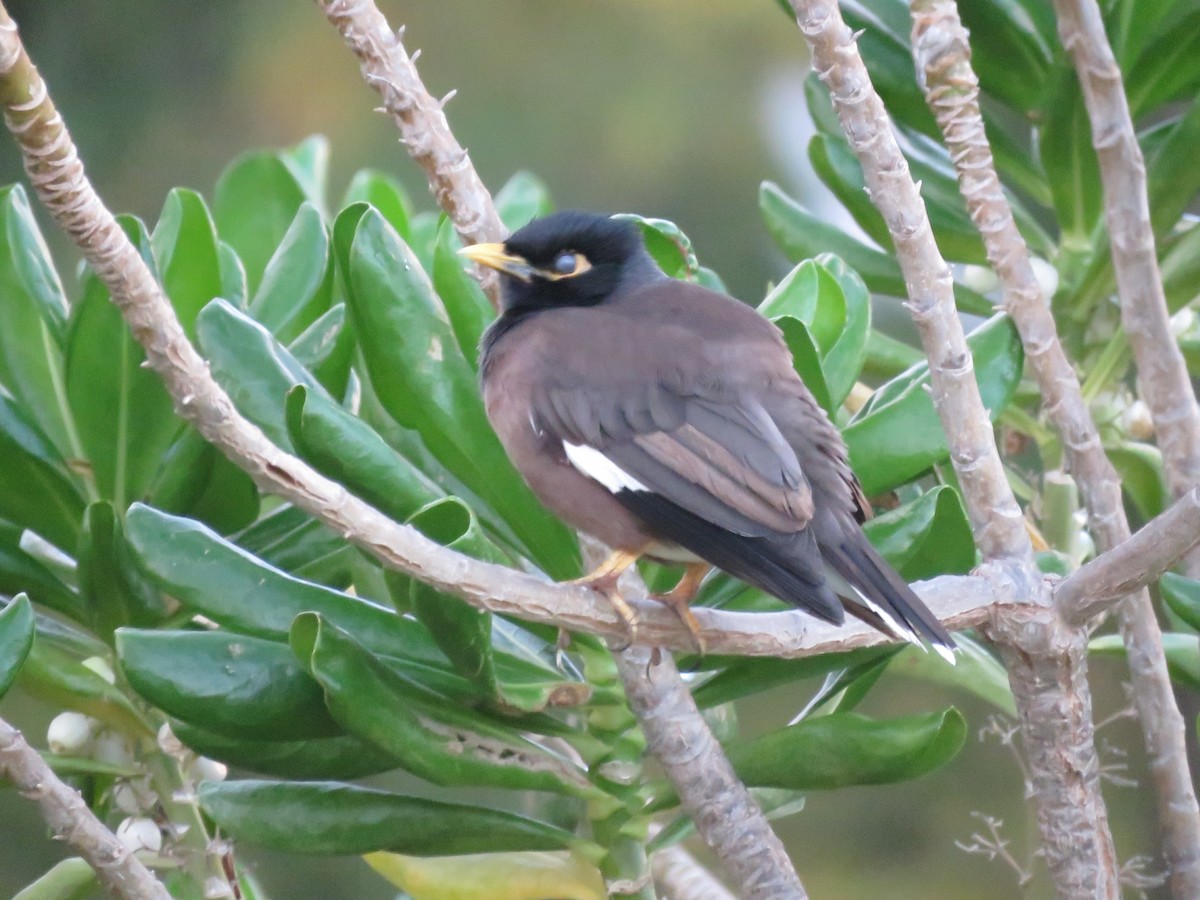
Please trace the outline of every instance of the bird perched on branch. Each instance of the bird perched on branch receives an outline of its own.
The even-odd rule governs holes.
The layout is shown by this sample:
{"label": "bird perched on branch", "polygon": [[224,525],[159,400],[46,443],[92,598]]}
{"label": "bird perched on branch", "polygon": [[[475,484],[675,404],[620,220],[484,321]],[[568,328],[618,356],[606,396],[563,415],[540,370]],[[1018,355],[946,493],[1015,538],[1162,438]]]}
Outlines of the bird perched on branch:
{"label": "bird perched on branch", "polygon": [[700,643],[698,626],[687,605],[712,565],[827,622],[841,624],[847,611],[890,636],[930,646],[952,660],[953,639],[904,581],[871,546],[860,527],[871,510],[850,467],[842,438],[803,384],[777,327],[749,307],[718,292],[668,277],[647,253],[635,224],[587,212],[561,212],[533,221],[500,244],[476,244],[461,251],[467,258],[502,274],[502,311],[482,340],[481,380],[488,416],[513,463],[542,502],[565,521],[612,547],[613,555],[582,581],[607,594],[632,633],[636,619],[616,588],[619,574],[641,557],[687,566],[678,587],[655,598],[674,608]]}

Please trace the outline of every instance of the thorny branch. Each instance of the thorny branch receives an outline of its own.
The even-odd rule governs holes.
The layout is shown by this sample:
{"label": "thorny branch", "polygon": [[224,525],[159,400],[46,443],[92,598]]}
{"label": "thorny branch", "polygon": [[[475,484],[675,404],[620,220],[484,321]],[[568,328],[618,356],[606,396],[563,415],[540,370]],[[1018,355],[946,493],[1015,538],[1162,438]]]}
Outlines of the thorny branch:
{"label": "thorny branch", "polygon": [[1117,554],[1104,554],[1105,565],[1080,579],[1072,575],[1055,593],[1055,607],[1067,622],[1080,627],[1114,600],[1124,597],[1119,607],[1121,629],[1133,680],[1133,695],[1148,752],[1177,896],[1200,896],[1200,814],[1187,761],[1183,719],[1176,704],[1163,651],[1161,633],[1147,590],[1129,586],[1149,574],[1156,577],[1200,540],[1200,515],[1194,490],[1131,541],[1119,477],[1105,453],[1076,375],[1063,349],[1050,308],[1035,277],[1028,248],[1020,234],[997,175],[978,102],[979,82],[970,62],[970,47],[953,0],[913,0],[913,52],[918,74],[955,165],[962,194],[1003,287],[1005,307],[1016,324],[1047,409],[1062,438],[1070,469],[1084,496],[1090,527],[1101,552],[1121,547]]}

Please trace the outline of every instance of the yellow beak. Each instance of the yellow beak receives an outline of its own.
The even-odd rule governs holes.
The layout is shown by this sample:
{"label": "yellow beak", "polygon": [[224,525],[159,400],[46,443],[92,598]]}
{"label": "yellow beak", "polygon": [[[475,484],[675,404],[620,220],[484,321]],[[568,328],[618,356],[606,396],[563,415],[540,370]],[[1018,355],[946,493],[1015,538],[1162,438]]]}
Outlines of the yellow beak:
{"label": "yellow beak", "polygon": [[528,282],[532,277],[534,268],[522,257],[508,253],[503,243],[481,243],[462,248],[458,253],[479,265],[488,267]]}

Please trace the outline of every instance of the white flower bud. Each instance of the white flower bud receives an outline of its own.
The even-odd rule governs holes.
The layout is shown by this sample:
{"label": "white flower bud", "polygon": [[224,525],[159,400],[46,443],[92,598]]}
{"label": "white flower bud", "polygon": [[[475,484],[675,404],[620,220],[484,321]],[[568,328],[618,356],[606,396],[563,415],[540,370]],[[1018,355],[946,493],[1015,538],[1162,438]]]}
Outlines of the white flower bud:
{"label": "white flower bud", "polygon": [[1059,274],[1055,266],[1047,261],[1038,257],[1032,257],[1031,264],[1034,274],[1044,297],[1048,300],[1052,298],[1057,289],[1059,282]]}
{"label": "white flower bud", "polygon": [[118,781],[113,787],[110,795],[113,805],[122,812],[131,815],[139,814],[151,809],[157,801],[157,797],[151,786],[149,776]]}
{"label": "white flower bud", "polygon": [[109,730],[102,730],[97,734],[92,755],[95,760],[115,766],[128,767],[134,763],[135,758],[132,744],[128,738],[120,733]]}
{"label": "white flower bud", "polygon": [[203,756],[197,758],[191,767],[190,772],[192,779],[197,783],[208,781],[218,782],[224,781],[228,773],[228,767],[224,764]]}
{"label": "white flower bud", "polygon": [[120,823],[116,831],[116,837],[131,853],[146,850],[156,854],[162,847],[162,834],[156,823],[148,818],[136,818],[132,817],[124,820]]}
{"label": "white flower bud", "polygon": [[94,734],[94,720],[78,712],[64,712],[55,717],[48,726],[47,735],[47,743],[51,752],[68,755],[84,755],[90,748]]}
{"label": "white flower bud", "polygon": [[158,731],[156,741],[159,748],[163,753],[176,758],[183,756],[188,750],[172,731],[169,722],[164,722]]}
{"label": "white flower bud", "polygon": [[1122,412],[1119,418],[1120,427],[1127,434],[1136,440],[1145,441],[1150,440],[1154,435],[1154,428],[1152,416],[1146,403],[1139,399],[1130,403]]}

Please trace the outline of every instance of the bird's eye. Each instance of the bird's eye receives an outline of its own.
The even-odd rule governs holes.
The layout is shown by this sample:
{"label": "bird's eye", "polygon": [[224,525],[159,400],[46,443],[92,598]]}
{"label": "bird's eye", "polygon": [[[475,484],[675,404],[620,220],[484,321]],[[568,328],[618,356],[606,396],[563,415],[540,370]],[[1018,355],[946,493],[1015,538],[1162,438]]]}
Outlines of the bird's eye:
{"label": "bird's eye", "polygon": [[555,274],[562,276],[568,276],[575,273],[579,263],[579,259],[578,255],[572,252],[564,252],[557,256],[553,262],[552,269]]}

